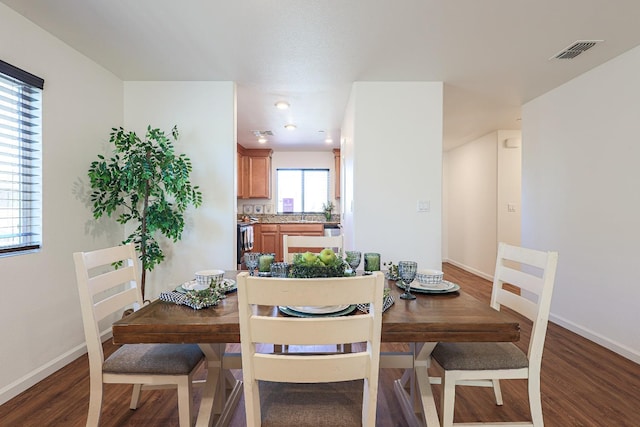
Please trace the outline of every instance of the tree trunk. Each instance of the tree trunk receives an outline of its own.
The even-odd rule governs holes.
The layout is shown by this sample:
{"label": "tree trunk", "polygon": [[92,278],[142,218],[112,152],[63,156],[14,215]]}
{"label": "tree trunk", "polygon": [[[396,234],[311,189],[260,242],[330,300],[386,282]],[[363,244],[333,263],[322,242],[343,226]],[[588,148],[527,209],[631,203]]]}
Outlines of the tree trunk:
{"label": "tree trunk", "polygon": [[145,294],[146,274],[147,268],[146,251],[146,243],[147,221],[147,213],[149,194],[149,181],[147,181],[143,202],[142,220],[141,231],[141,249],[142,265],[141,280],[140,285],[142,294],[143,302],[145,299]]}

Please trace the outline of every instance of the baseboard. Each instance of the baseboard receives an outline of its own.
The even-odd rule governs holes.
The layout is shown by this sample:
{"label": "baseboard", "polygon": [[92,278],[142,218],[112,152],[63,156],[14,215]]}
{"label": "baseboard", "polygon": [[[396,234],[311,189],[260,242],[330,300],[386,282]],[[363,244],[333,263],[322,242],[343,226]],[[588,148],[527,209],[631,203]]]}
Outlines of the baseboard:
{"label": "baseboard", "polygon": [[[31,387],[46,378],[88,352],[85,343],[73,348],[45,364],[30,372],[4,387],[0,391],[0,406]],[[102,338],[103,342],[112,336],[111,331],[107,331],[102,334]]]}
{"label": "baseboard", "polygon": [[[568,320],[560,316],[550,313],[550,321],[585,338],[598,344],[636,363],[640,363],[640,353],[626,346],[601,335],[589,329]],[[443,259],[443,261],[490,281],[493,281],[493,277],[483,273],[473,268],[450,259]]]}
{"label": "baseboard", "polygon": [[493,280],[493,276],[480,271],[466,265],[450,259],[443,259],[443,261],[462,269],[473,274],[492,282]]}
{"label": "baseboard", "polygon": [[550,321],[606,348],[636,363],[640,364],[640,353],[624,345],[603,336],[587,328],[583,327],[560,316],[555,315],[551,312],[550,317]]}

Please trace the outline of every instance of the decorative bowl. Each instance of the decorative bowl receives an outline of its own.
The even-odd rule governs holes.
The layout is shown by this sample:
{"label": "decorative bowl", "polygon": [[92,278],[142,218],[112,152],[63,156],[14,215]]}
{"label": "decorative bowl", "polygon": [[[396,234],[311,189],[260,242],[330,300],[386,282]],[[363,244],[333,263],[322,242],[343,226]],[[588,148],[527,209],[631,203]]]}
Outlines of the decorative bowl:
{"label": "decorative bowl", "polygon": [[206,287],[215,286],[222,282],[224,274],[224,270],[213,269],[215,270],[207,270],[197,271],[195,274],[196,281],[198,285]]}
{"label": "decorative bowl", "polygon": [[443,279],[443,273],[442,271],[427,269],[418,270],[416,274],[416,279],[419,283],[424,284],[435,284],[440,283]]}

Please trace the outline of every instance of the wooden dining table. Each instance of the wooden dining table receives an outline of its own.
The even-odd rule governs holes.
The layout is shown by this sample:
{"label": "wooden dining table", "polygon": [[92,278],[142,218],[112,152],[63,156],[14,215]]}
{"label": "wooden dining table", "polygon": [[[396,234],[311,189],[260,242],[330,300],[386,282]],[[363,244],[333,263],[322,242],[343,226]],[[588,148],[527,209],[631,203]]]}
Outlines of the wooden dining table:
{"label": "wooden dining table", "polygon": [[[518,320],[507,314],[495,310],[461,290],[449,293],[433,294],[417,294],[416,300],[404,300],[399,298],[401,291],[394,281],[386,281],[396,302],[383,314],[381,342],[386,343],[409,343],[408,352],[381,353],[380,368],[404,368],[404,375],[395,382],[394,389],[410,427],[425,424],[430,427],[438,426],[439,422],[428,373],[431,352],[438,342],[451,341],[457,342],[518,341],[521,335]],[[241,369],[240,354],[226,352],[226,343],[240,343],[237,293],[231,292],[214,307],[198,310],[182,305],[156,300],[113,324],[113,344],[148,343],[195,343],[200,345],[207,359],[207,375],[196,426],[209,426],[218,413],[217,425],[226,425],[241,394],[242,383],[231,375],[229,369]],[[258,311],[263,315],[282,316],[277,307],[259,307]],[[234,280],[239,271],[226,271],[225,277]]]}

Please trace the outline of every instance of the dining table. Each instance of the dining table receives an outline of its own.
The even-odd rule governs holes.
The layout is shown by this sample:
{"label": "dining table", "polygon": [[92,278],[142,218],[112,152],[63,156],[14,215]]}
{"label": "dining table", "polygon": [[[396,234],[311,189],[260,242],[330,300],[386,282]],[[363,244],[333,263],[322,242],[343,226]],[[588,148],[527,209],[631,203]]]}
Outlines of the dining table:
{"label": "dining table", "polygon": [[[407,343],[408,351],[381,353],[380,368],[403,368],[404,374],[394,382],[394,390],[409,426],[426,425],[432,427],[440,425],[431,385],[438,380],[429,377],[430,354],[438,342],[514,342],[520,339],[519,321],[511,315],[494,309],[460,289],[450,292],[418,293],[415,300],[399,299],[402,290],[394,280],[387,280],[387,285],[395,302],[383,313],[381,339],[382,343]],[[215,419],[217,427],[227,425],[242,393],[242,381],[232,376],[231,369],[241,369],[241,354],[226,351],[227,344],[240,342],[237,293],[230,292],[215,306],[199,310],[158,299],[114,323],[112,327],[114,344],[159,343],[197,343],[207,358],[207,371],[196,426],[210,426]],[[277,307],[261,307],[256,308],[261,315],[284,316]],[[239,271],[225,271],[225,278],[234,281]]]}

